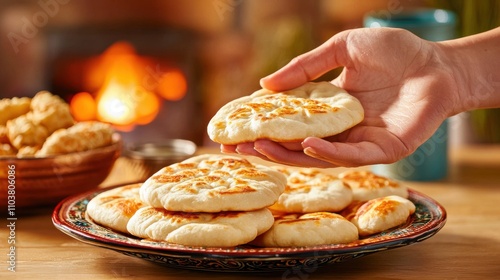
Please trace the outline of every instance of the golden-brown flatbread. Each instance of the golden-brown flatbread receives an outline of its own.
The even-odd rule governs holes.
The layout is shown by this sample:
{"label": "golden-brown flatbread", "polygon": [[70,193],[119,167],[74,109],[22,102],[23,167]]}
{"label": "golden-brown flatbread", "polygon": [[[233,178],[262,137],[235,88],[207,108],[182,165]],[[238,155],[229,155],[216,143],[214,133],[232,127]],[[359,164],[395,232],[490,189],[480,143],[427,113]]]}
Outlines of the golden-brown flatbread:
{"label": "golden-brown flatbread", "polygon": [[360,171],[357,170],[353,171],[347,171],[338,175],[352,189],[353,195],[353,200],[362,201],[366,201],[371,199],[393,195],[397,195],[408,199],[408,190],[405,185],[385,177],[379,176],[369,171]]}
{"label": "golden-brown flatbread", "polygon": [[14,146],[17,150],[25,146],[41,146],[45,141],[49,135],[47,129],[43,126],[38,125],[37,123],[33,121],[30,114],[26,114],[18,117],[14,119],[7,121],[7,131],[9,140],[12,146]]}
{"label": "golden-brown flatbread", "polygon": [[317,83],[309,82],[295,89],[283,92],[274,92],[264,89],[259,90],[250,95],[233,100],[220,108],[210,121],[207,128],[209,137],[215,142],[228,145],[248,142],[252,142],[258,139],[268,139],[278,142],[295,142],[313,136],[321,138],[334,135],[349,129],[363,120],[364,116],[363,108],[359,101],[344,90],[337,87],[328,82],[321,82]]}
{"label": "golden-brown flatbread", "polygon": [[360,201],[355,202],[341,212],[344,217],[355,225],[358,229],[360,237],[378,233],[400,225],[405,223],[408,219],[415,211],[415,205],[408,199],[395,195],[390,195],[392,196],[381,197],[369,200],[364,202]]}
{"label": "golden-brown flatbread", "polygon": [[40,91],[31,99],[31,106],[32,120],[38,125],[45,127],[49,135],[59,129],[69,127],[74,124],[74,120],[71,114],[69,106],[63,99],[47,91]]}
{"label": "golden-brown flatbread", "polygon": [[80,122],[68,128],[58,130],[48,137],[41,148],[35,155],[39,157],[85,151],[110,145],[113,141],[113,136],[114,130],[110,124],[94,121],[88,121],[86,122]]}
{"label": "golden-brown flatbread", "polygon": [[163,168],[146,180],[141,187],[140,193],[141,199],[150,205],[157,208],[163,208],[170,211],[199,212],[244,211],[251,211],[267,207],[275,203],[279,196],[284,190],[287,181],[285,176],[278,171],[266,166],[251,163],[247,159],[235,156],[212,154],[206,154],[193,157],[184,161]]}
{"label": "golden-brown flatbread", "polygon": [[275,213],[274,217],[275,221],[271,229],[258,236],[251,244],[259,246],[270,247],[291,247],[314,246],[332,244],[341,244],[355,241],[359,239],[358,231],[355,225],[354,225],[339,214],[327,212],[314,212],[316,213],[296,214]]}
{"label": "golden-brown flatbread", "polygon": [[16,149],[15,149],[9,144],[4,143],[0,143],[0,157],[4,156],[9,157],[16,156],[17,152]]}
{"label": "golden-brown flatbread", "polygon": [[253,211],[237,212],[199,213],[174,212],[148,206],[137,211],[128,223],[127,229],[133,235],[143,238],[189,246],[216,247],[231,247],[236,246],[250,242],[257,236],[270,228],[274,221],[272,213],[266,208]]}
{"label": "golden-brown flatbread", "polygon": [[5,98],[0,100],[0,126],[6,125],[7,121],[16,118],[29,112],[30,110],[31,98],[25,97],[18,98],[17,96],[12,98]]}
{"label": "golden-brown flatbread", "polygon": [[287,178],[287,185],[284,192],[280,196],[277,202],[273,205],[269,207],[271,210],[292,213],[331,212],[336,212],[341,210],[348,206],[352,201],[352,189],[336,176],[322,169],[308,168],[298,168],[275,166],[274,168],[284,174]]}
{"label": "golden-brown flatbread", "polygon": [[147,206],[140,200],[139,193],[140,184],[131,184],[102,192],[90,200],[87,206],[86,213],[92,220],[99,224],[117,231],[128,233],[127,228],[127,224],[130,219],[138,209]]}

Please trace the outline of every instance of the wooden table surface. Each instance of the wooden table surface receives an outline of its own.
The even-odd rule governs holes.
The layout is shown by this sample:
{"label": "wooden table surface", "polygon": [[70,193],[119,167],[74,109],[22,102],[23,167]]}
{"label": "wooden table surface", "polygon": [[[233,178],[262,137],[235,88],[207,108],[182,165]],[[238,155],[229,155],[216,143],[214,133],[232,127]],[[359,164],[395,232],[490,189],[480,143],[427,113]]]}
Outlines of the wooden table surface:
{"label": "wooden table surface", "polygon": [[[468,279],[499,279],[500,271],[500,146],[479,146],[454,149],[450,152],[450,173],[447,179],[439,182],[404,182],[411,188],[431,196],[445,207],[448,215],[447,222],[443,229],[430,239],[408,246],[377,253],[357,259],[330,265],[309,271],[305,271],[289,274],[277,273],[269,274],[201,272],[169,268],[136,258],[123,255],[113,251],[81,243],[56,229],[51,222],[52,207],[36,210],[18,217],[15,230],[16,246],[16,272],[9,272],[8,267],[8,237],[10,233],[7,218],[3,217],[0,229],[0,274],[2,279],[133,279],[254,279],[264,277],[274,279]],[[109,177],[102,186],[126,182],[131,179],[120,170],[120,159]]]}

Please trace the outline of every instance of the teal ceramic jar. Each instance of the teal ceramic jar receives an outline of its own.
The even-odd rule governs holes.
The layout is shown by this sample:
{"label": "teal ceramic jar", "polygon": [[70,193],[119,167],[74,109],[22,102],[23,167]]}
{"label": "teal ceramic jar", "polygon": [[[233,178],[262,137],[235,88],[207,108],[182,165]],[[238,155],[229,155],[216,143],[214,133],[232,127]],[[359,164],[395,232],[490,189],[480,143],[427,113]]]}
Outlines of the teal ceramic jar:
{"label": "teal ceramic jar", "polygon": [[[448,170],[448,121],[445,121],[438,129],[432,137],[423,144],[411,155],[395,163],[374,165],[371,170],[377,174],[388,177],[401,180],[420,181],[430,181],[443,179],[447,176]],[[424,39],[431,41],[440,41],[452,39],[456,37],[456,15],[450,11],[438,9],[414,9],[412,10],[402,10],[398,12],[380,11],[367,14],[364,19],[364,26],[369,28],[392,27],[407,29],[416,35]]]}

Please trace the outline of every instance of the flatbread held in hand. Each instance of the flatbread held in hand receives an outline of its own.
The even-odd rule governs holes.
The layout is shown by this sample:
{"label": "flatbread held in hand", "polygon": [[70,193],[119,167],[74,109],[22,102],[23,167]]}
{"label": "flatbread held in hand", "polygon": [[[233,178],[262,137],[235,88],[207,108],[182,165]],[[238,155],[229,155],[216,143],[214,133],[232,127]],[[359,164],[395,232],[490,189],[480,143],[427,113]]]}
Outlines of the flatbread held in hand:
{"label": "flatbread held in hand", "polygon": [[354,126],[362,121],[364,117],[364,111],[360,102],[344,90],[328,82],[309,82],[297,88],[282,92],[274,92],[264,89],[259,90],[250,95],[233,100],[222,107],[210,121],[207,128],[209,137],[216,143],[231,145],[248,142],[252,142],[258,139],[267,139],[277,142],[297,142],[309,137],[317,137],[322,138],[338,134]]}

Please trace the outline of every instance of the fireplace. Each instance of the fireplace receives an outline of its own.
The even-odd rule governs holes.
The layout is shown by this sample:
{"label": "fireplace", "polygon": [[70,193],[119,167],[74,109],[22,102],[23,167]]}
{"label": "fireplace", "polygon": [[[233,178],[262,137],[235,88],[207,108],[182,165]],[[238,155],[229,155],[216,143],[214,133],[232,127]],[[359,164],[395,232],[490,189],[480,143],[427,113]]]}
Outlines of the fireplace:
{"label": "fireplace", "polygon": [[163,139],[176,138],[187,139],[202,145],[204,134],[200,111],[200,94],[197,86],[199,78],[196,74],[197,59],[195,55],[196,35],[186,31],[165,28],[121,26],[106,28],[79,27],[50,29],[47,34],[47,48],[46,77],[50,91],[61,96],[70,104],[73,114],[78,121],[97,120],[112,123],[122,135],[125,142],[159,141]]}
{"label": "fireplace", "polygon": [[[147,110],[138,112],[137,122],[132,124],[128,118],[119,119],[116,125],[126,141],[132,142],[161,140],[168,138],[182,138],[194,141],[200,145],[217,145],[206,136],[206,124],[221,106],[234,99],[251,93],[259,88],[259,79],[280,67],[295,56],[308,50],[318,43],[312,40],[320,37],[321,25],[319,3],[299,0],[249,1],[216,0],[212,1],[187,0],[181,1],[169,0],[121,1],[119,6],[112,0],[91,1],[81,0],[41,0],[37,1],[0,1],[0,35],[5,39],[0,45],[0,98],[18,96],[32,96],[40,90],[48,90],[61,96],[69,102],[80,104],[75,111],[79,119],[91,119],[104,114],[98,110],[95,104],[101,97],[105,81],[117,88],[111,81],[96,61],[108,60],[103,55],[110,53],[120,53],[124,50],[137,56],[133,68],[137,70],[139,78],[134,78],[147,92],[138,96],[148,100],[147,105],[138,107]],[[127,107],[111,97],[113,108],[104,111],[118,113],[126,111]],[[174,92],[168,90],[170,82],[164,82],[163,75],[180,86],[174,88],[183,93],[181,98]],[[167,91],[156,92],[159,84],[166,85]],[[121,85],[122,91],[130,91],[130,86]],[[95,74],[89,74],[89,69],[98,69]],[[185,90],[180,90],[184,81],[187,86]],[[118,65],[110,68],[127,68]],[[158,112],[153,107],[160,107]]]}

